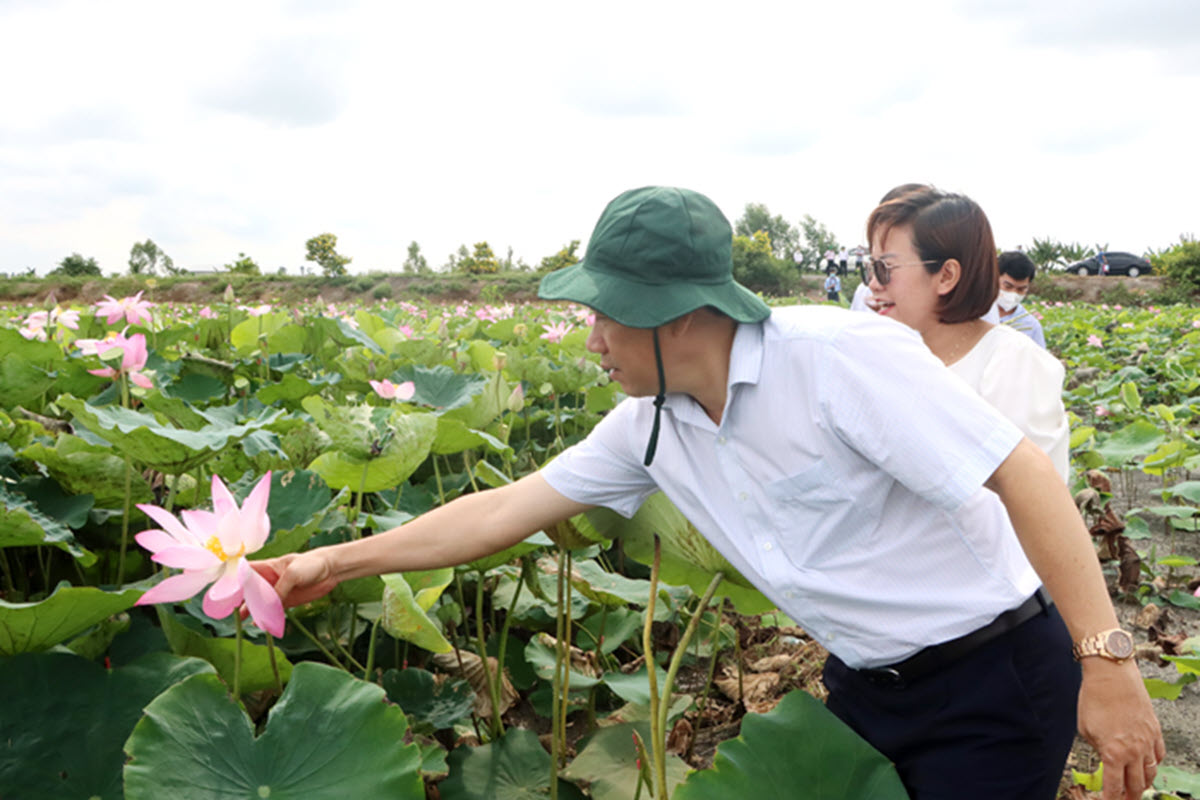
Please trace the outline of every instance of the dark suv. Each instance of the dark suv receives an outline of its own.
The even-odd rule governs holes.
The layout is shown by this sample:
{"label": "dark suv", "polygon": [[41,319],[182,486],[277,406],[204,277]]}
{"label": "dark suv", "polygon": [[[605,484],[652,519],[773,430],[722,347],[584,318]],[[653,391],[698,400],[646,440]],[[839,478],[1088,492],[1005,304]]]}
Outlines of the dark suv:
{"label": "dark suv", "polygon": [[[1105,252],[1074,263],[1067,267],[1067,271],[1072,272],[1081,276],[1105,274],[1112,275],[1126,275],[1130,277],[1152,274],[1152,266],[1146,259],[1126,252]],[[1107,261],[1107,268],[1102,270],[1101,258]]]}

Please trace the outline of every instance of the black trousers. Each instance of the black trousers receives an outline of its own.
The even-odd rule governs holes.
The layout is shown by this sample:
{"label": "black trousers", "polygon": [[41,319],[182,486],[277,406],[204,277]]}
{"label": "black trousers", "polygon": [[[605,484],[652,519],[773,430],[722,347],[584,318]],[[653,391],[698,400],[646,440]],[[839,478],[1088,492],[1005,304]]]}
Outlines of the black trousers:
{"label": "black trousers", "polygon": [[876,685],[832,655],[825,664],[824,679],[830,694],[827,707],[894,763],[913,800],[1054,800],[1067,756],[1074,741],[1081,672],[1071,655],[1071,639],[1054,605],[1015,629],[983,645],[954,662],[901,688]]}

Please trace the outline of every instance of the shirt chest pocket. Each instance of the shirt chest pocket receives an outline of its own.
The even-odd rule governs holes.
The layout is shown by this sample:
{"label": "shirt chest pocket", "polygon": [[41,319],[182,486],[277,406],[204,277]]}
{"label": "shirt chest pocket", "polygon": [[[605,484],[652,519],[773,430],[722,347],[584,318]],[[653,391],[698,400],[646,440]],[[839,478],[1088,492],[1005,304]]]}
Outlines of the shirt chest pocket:
{"label": "shirt chest pocket", "polygon": [[878,516],[857,502],[846,481],[827,462],[816,463],[800,472],[769,484],[763,488],[770,506],[767,514],[773,526],[781,548],[796,567],[815,568],[831,560],[838,560],[846,550],[856,548],[875,526]]}

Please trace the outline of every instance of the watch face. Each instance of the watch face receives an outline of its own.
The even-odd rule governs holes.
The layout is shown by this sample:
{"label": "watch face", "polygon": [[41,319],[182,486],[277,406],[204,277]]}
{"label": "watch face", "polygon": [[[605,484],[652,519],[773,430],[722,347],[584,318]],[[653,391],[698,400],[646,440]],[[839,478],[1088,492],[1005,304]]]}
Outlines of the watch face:
{"label": "watch face", "polygon": [[1132,637],[1124,631],[1117,630],[1110,633],[1107,638],[1106,643],[1106,649],[1115,657],[1119,659],[1124,659],[1130,657],[1133,653],[1133,646]]}

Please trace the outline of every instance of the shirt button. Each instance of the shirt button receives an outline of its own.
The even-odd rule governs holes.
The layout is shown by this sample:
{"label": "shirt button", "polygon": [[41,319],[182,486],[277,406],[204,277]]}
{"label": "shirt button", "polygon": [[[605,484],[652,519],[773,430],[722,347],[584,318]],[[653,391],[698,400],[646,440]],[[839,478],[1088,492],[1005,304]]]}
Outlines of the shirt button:
{"label": "shirt button", "polygon": [[784,595],[786,599],[793,599],[795,595],[794,591],[789,590],[784,592]]}
{"label": "shirt button", "polygon": [[718,444],[724,445],[727,442],[726,437],[723,436],[719,436],[717,440]]}
{"label": "shirt button", "polygon": [[738,496],[739,501],[745,502],[748,498],[748,494],[745,492],[741,492]]}
{"label": "shirt button", "polygon": [[763,549],[767,551],[769,551],[773,550],[773,544],[770,542],[768,542],[763,545]]}

